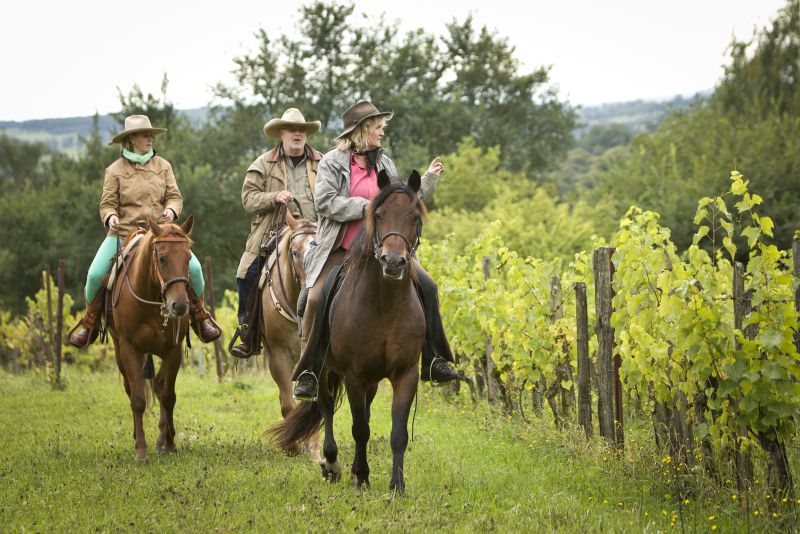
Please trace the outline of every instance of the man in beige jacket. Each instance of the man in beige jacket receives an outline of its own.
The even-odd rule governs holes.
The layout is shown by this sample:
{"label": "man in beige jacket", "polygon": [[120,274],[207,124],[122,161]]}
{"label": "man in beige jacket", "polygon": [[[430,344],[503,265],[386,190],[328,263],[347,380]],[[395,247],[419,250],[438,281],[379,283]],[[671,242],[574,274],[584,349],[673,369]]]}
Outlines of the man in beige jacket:
{"label": "man in beige jacket", "polygon": [[[295,217],[302,217],[312,221],[317,221],[313,195],[318,164],[322,154],[306,143],[307,137],[317,132],[322,124],[318,121],[308,122],[297,108],[289,108],[278,118],[271,119],[263,128],[267,138],[280,141],[273,149],[260,155],[247,169],[241,196],[244,209],[253,216],[245,250],[241,258],[237,273],[237,284],[239,295],[238,318],[241,330],[251,321],[246,312],[246,305],[255,286],[265,259],[261,255],[261,243],[275,224],[282,222],[275,220],[276,209],[284,204]],[[238,357],[248,357],[259,349],[257,340],[251,344],[242,342],[232,348],[231,353]],[[299,203],[302,213],[297,208],[293,201]]]}

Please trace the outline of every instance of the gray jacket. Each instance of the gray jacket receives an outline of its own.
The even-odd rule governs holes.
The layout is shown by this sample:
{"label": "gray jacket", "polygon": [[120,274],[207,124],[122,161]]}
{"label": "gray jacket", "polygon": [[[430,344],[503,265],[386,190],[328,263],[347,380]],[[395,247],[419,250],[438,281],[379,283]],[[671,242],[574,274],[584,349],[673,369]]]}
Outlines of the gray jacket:
{"label": "gray jacket", "polygon": [[[309,244],[304,256],[304,266],[307,274],[306,285],[310,289],[314,284],[339,237],[340,232],[347,222],[361,219],[370,200],[359,197],[349,197],[350,183],[350,150],[332,149],[323,156],[319,164],[314,196],[319,222],[316,238]],[[439,177],[429,171],[423,175],[419,193],[424,201],[434,192]],[[384,153],[377,165],[378,172],[385,169],[389,176],[399,180],[394,162]]]}

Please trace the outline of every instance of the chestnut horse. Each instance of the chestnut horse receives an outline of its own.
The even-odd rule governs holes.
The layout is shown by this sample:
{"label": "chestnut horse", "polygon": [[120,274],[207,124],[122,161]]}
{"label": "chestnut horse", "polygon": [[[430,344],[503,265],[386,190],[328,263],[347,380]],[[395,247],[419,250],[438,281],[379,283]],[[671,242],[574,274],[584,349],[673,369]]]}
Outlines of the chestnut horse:
{"label": "chestnut horse", "polygon": [[157,452],[176,452],[173,413],[176,400],[175,382],[181,364],[183,343],[189,327],[189,306],[188,289],[190,281],[188,267],[191,254],[190,234],[194,220],[191,215],[182,225],[168,224],[161,225],[148,217],[149,231],[142,237],[134,251],[135,255],[116,282],[112,297],[112,313],[109,322],[109,330],[114,344],[117,365],[123,377],[125,390],[129,397],[134,420],[135,459],[139,462],[146,462],[148,458],[147,446],[143,426],[143,416],[146,405],[146,368],[152,369],[152,354],[160,355],[162,362],[152,386],[161,407]]}
{"label": "chestnut horse", "polygon": [[[293,396],[292,373],[300,354],[300,338],[298,334],[298,320],[295,304],[302,286],[305,282],[305,272],[303,264],[303,256],[309,242],[316,236],[317,225],[305,219],[296,220],[287,208],[286,213],[286,225],[283,230],[278,244],[268,261],[266,268],[266,282],[262,294],[262,339],[271,376],[279,388],[279,397],[282,415],[284,419],[296,406]],[[307,448],[313,463],[320,462],[318,433],[310,437],[306,443],[289,443],[286,448],[287,452],[294,453]]]}
{"label": "chestnut horse", "polygon": [[393,181],[382,170],[378,177],[380,191],[368,206],[363,231],[348,253],[343,267],[344,279],[330,306],[330,343],[320,376],[318,401],[301,403],[284,421],[270,429],[282,446],[317,432],[324,420],[325,432],[322,468],[323,477],[331,481],[340,480],[341,472],[333,427],[336,402],[344,382],[352,415],[352,434],[355,441],[355,453],[351,471],[355,484],[369,486],[369,468],[367,460],[367,443],[370,433],[370,407],[381,379],[388,378],[393,388],[391,446],[393,457],[390,491],[404,493],[403,465],[408,439],[407,423],[411,406],[417,391],[419,359],[426,332],[424,313],[412,279],[416,260],[414,256],[426,210],[417,194],[421,183],[419,174],[414,170],[407,184]]}

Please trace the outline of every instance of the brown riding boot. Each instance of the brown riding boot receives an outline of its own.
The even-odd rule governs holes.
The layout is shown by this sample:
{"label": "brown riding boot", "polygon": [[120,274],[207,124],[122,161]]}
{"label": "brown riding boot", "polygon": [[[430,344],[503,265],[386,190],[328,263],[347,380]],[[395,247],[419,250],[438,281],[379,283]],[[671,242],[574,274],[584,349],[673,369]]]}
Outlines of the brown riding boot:
{"label": "brown riding boot", "polygon": [[68,341],[69,345],[78,348],[85,348],[95,340],[99,332],[98,325],[103,311],[105,300],[105,289],[101,288],[87,307],[84,316],[69,333]]}
{"label": "brown riding boot", "polygon": [[214,319],[204,307],[203,299],[195,294],[191,289],[189,292],[191,325],[198,338],[205,343],[211,342],[219,338],[221,334],[221,329]]}

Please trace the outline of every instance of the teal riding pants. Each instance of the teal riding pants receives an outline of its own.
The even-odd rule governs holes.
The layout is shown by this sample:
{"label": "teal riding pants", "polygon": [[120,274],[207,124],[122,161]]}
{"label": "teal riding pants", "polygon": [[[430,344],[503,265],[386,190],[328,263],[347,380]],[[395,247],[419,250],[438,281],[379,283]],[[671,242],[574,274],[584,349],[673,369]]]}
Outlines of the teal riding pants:
{"label": "teal riding pants", "polygon": [[[85,290],[85,295],[87,302],[91,301],[100,289],[103,277],[109,273],[110,269],[111,261],[117,250],[117,238],[112,236],[107,236],[100,246],[89,268]],[[201,265],[196,256],[192,252],[189,264],[189,272],[192,288],[197,295],[202,296],[204,288],[204,280]]]}

